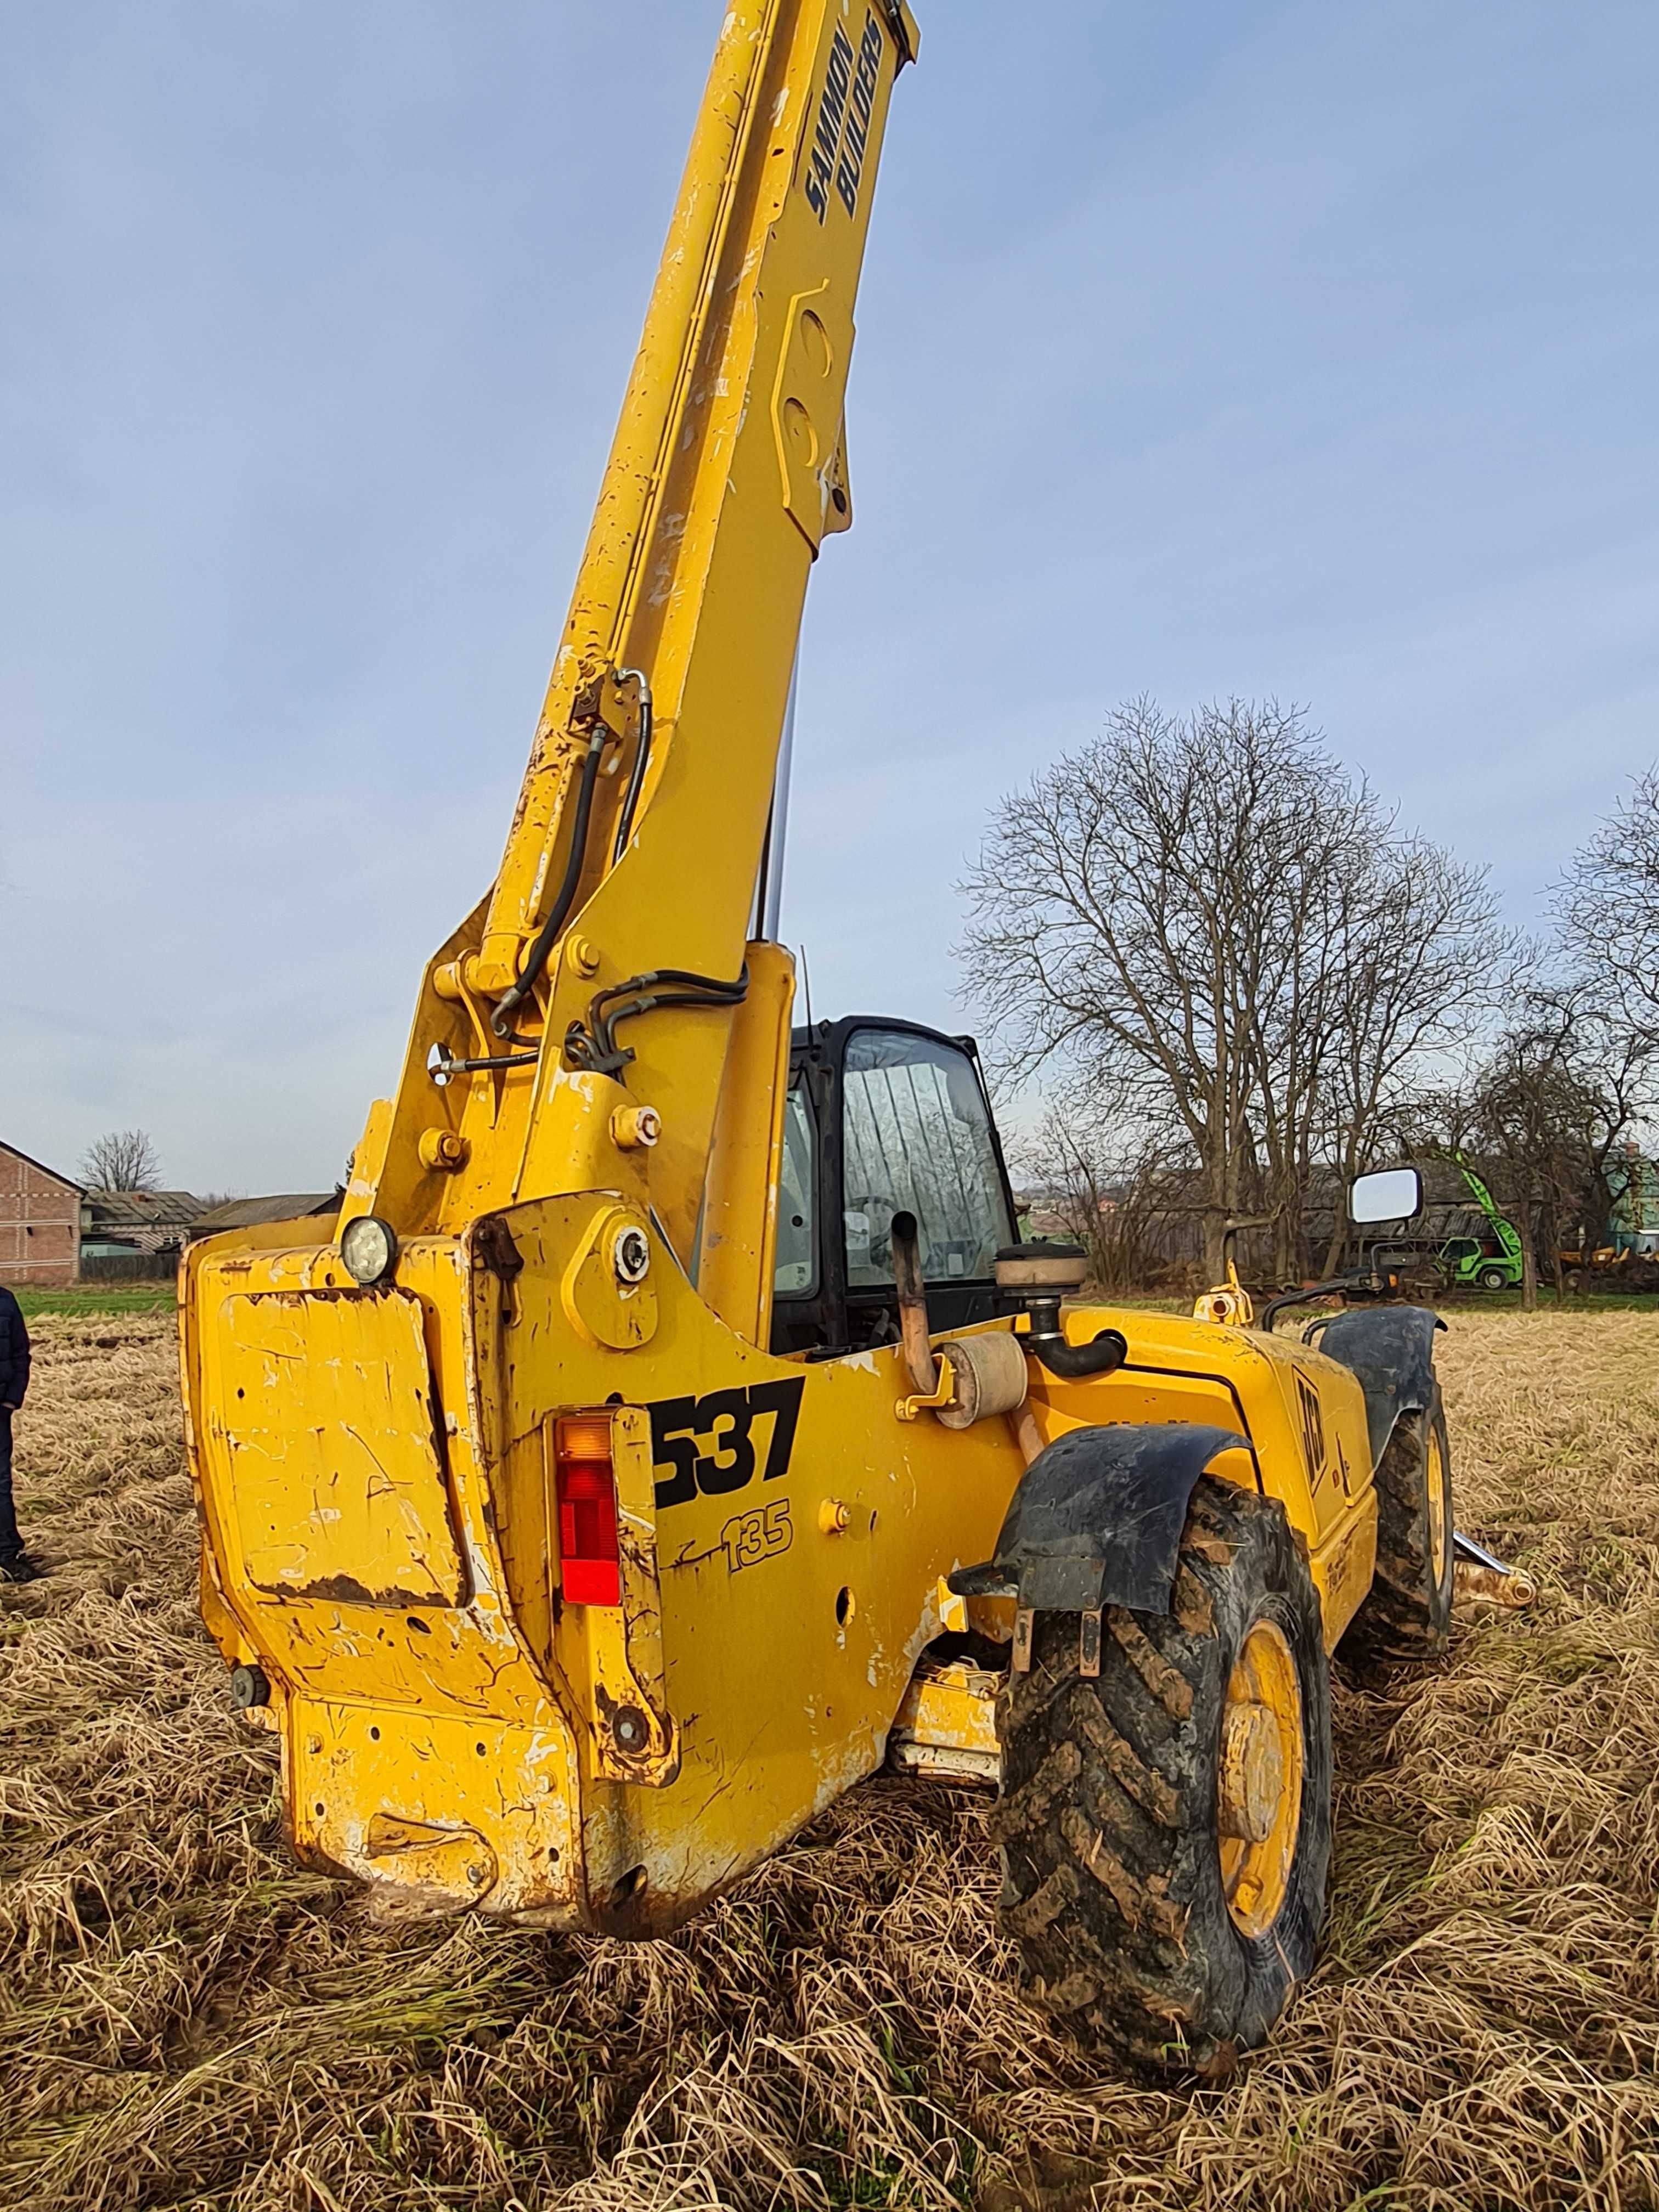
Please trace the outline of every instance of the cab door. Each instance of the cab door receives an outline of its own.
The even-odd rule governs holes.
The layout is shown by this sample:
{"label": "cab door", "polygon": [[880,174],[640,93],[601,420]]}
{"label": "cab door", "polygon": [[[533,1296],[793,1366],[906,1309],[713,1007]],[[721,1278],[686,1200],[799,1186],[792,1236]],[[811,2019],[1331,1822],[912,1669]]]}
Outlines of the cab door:
{"label": "cab door", "polygon": [[824,1357],[896,1340],[897,1328],[891,1240],[893,1216],[906,1210],[916,1217],[933,1327],[943,1330],[990,1318],[994,1311],[994,1264],[997,1249],[1015,1241],[1013,1205],[1005,1164],[973,1042],[899,1022],[857,1016],[796,1034],[780,1186],[773,1349]]}

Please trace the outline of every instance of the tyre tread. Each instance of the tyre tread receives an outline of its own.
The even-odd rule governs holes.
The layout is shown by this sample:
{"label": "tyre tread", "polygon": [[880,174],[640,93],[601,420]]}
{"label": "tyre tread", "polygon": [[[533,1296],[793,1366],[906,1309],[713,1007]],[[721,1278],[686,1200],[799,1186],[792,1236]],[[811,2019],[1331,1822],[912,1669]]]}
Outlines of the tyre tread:
{"label": "tyre tread", "polygon": [[1449,1592],[1439,1600],[1432,1589],[1424,1504],[1427,1435],[1437,1428],[1443,1452],[1449,1452],[1443,1407],[1437,1383],[1427,1410],[1401,1414],[1375,1474],[1378,1505],[1377,1551],[1371,1588],[1343,1638],[1344,1656],[1376,1661],[1401,1661],[1437,1656],[1445,1648],[1449,1624]]}
{"label": "tyre tread", "polygon": [[[1314,1927],[1276,1928],[1261,1950],[1279,1952],[1278,2001],[1239,1996],[1231,1964],[1210,1955],[1215,1932],[1193,1923],[1189,1860],[1200,1826],[1213,1846],[1214,1752],[1200,1740],[1218,1725],[1215,1638],[1218,1603],[1242,1553],[1291,1595],[1317,1642],[1318,1602],[1305,1562],[1278,1504],[1207,1476],[1198,1485],[1182,1538],[1169,1616],[1107,1608],[1100,1678],[1080,1677],[1076,1614],[1039,1615],[1030,1672],[1011,1677],[998,1705],[1006,1780],[992,1824],[1005,1856],[1004,1924],[1018,1940],[1027,1986],[1085,2041],[1107,2044],[1153,2068],[1225,2065],[1237,2048],[1261,2039],[1311,1959]],[[1327,1759],[1323,1838],[1312,1839],[1321,1906],[1328,1844],[1328,1702],[1317,1713]]]}

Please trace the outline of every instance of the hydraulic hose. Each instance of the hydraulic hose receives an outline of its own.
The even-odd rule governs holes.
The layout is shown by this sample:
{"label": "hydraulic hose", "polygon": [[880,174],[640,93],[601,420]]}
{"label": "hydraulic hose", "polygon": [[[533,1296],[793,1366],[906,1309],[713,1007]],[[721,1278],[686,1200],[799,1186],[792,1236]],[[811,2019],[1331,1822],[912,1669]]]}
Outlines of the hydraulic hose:
{"label": "hydraulic hose", "polygon": [[746,962],[737,978],[729,981],[677,969],[659,969],[636,975],[596,994],[590,1005],[588,1027],[574,1022],[567,1032],[563,1053],[568,1065],[615,1075],[634,1057],[631,1050],[617,1043],[617,1025],[664,1007],[733,1007],[742,1003],[748,993],[749,979]]}
{"label": "hydraulic hose", "polygon": [[581,771],[566,871],[553,906],[533,941],[517,981],[501,996],[491,1017],[491,1026],[497,1036],[516,1043],[533,1044],[536,1040],[516,1037],[513,1032],[513,1016],[530,994],[543,971],[551,949],[565,923],[580,878],[601,757],[611,733],[602,723],[595,723]]}
{"label": "hydraulic hose", "polygon": [[651,750],[653,732],[653,701],[649,681],[640,669],[626,669],[617,672],[617,684],[632,679],[637,686],[639,726],[635,756],[619,815],[612,855],[613,865],[620,860],[628,843]]}

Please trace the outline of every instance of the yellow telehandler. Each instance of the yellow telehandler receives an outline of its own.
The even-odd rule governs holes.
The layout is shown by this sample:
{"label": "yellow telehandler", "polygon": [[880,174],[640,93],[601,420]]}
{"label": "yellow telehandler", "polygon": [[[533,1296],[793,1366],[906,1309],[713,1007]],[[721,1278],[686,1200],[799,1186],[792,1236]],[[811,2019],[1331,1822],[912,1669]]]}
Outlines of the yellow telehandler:
{"label": "yellow telehandler", "polygon": [[[371,1107],[337,1220],[269,1225],[191,1246],[180,1283],[183,1382],[204,1534],[203,1607],[246,1719],[277,1735],[293,1849],[407,1905],[632,1937],[669,1930],[883,1765],[996,1790],[1005,1911],[1031,1991],[1078,2033],[1150,2063],[1212,2069],[1266,2035],[1314,1959],[1331,1844],[1328,1655],[1345,1635],[1396,1655],[1444,1640],[1454,1577],[1449,1465],[1426,1311],[1358,1304],[1287,1342],[1231,1280],[1184,1318],[1080,1305],[1078,1249],[1018,1243],[1002,1154],[972,1042],[877,1017],[792,1026],[793,963],[775,939],[783,741],[805,583],[823,541],[851,522],[843,416],[856,286],[890,96],[919,40],[905,0],[729,0],[672,229],[499,875],[424,973],[396,1098]],[[1356,1218],[1401,1218],[1410,1193],[1358,1193]]]}

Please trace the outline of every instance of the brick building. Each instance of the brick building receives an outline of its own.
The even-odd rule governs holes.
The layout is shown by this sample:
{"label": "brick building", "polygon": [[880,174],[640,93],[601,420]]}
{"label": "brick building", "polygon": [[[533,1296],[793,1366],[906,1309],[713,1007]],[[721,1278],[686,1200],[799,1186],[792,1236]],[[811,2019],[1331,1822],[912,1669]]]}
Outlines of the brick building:
{"label": "brick building", "polygon": [[82,1200],[82,1187],[13,1147],[0,1141],[0,1280],[14,1285],[63,1286],[78,1279]]}

